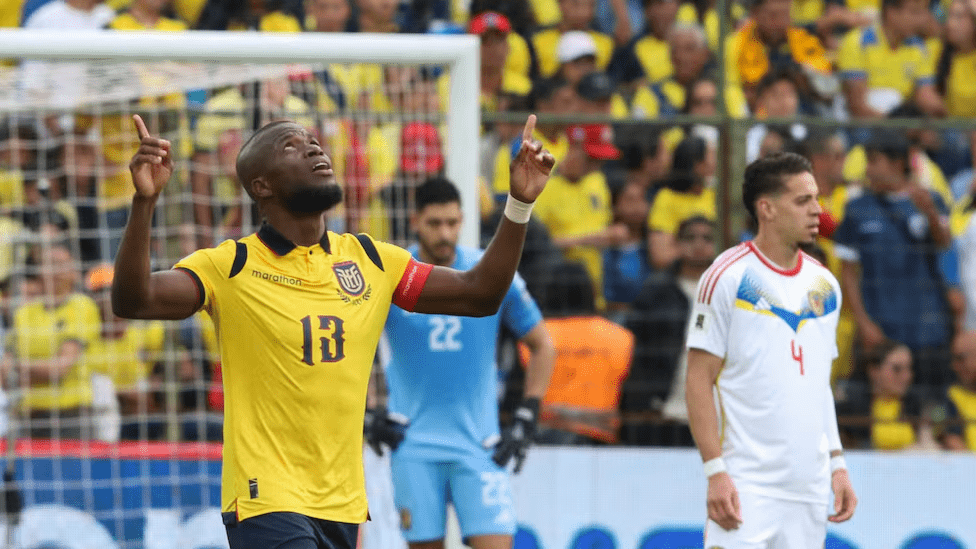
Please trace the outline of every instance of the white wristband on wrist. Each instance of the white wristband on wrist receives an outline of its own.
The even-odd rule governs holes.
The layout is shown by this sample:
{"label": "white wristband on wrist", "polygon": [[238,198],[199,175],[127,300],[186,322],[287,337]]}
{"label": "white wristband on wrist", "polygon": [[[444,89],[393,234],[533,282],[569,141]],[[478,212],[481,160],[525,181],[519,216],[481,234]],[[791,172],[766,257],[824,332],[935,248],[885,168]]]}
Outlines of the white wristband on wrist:
{"label": "white wristband on wrist", "polygon": [[838,455],[830,458],[830,469],[832,473],[840,469],[847,469],[846,462],[842,455]]}
{"label": "white wristband on wrist", "polygon": [[714,475],[726,471],[726,465],[722,456],[711,459],[703,464],[704,473],[706,478],[709,478]]}
{"label": "white wristband on wrist", "polygon": [[503,215],[513,222],[521,224],[526,224],[530,220],[533,203],[526,203],[514,198],[510,193],[507,199]]}

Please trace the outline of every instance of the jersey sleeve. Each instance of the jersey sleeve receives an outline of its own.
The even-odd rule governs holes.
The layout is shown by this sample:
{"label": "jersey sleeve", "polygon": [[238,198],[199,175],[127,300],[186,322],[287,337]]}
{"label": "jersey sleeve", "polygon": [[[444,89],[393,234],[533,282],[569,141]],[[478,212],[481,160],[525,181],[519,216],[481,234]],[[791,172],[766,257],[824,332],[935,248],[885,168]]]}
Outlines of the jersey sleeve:
{"label": "jersey sleeve", "polygon": [[512,331],[516,338],[521,339],[526,335],[542,321],[541,311],[528,291],[524,280],[516,273],[512,283],[507,292],[502,305],[502,321],[507,328]]}
{"label": "jersey sleeve", "polygon": [[375,246],[385,267],[385,271],[389,277],[389,282],[393,288],[391,302],[404,310],[412,311],[418,300],[433,266],[416,260],[412,256],[407,250],[389,243],[374,241]]}
{"label": "jersey sleeve", "polygon": [[[228,240],[214,248],[198,250],[177,263],[172,269],[184,272],[193,279],[198,291],[199,307],[212,314],[216,298],[215,291],[221,280],[228,277],[236,250],[236,242]],[[219,269],[222,265],[227,268]]]}
{"label": "jersey sleeve", "polygon": [[731,316],[735,298],[734,287],[736,280],[732,275],[722,272],[724,266],[721,261],[716,261],[702,277],[699,283],[689,326],[687,344],[689,348],[700,349],[722,358],[726,356],[728,348],[728,336]]}

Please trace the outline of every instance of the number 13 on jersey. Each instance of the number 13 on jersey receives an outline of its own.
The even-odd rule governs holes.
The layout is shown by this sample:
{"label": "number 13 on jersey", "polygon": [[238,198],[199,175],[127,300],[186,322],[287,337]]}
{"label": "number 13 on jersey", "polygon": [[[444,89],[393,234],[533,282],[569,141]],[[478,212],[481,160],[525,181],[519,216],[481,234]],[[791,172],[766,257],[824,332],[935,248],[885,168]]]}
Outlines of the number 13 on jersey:
{"label": "number 13 on jersey", "polygon": [[303,330],[303,362],[309,365],[315,365],[314,346],[315,348],[313,331],[325,333],[317,338],[321,354],[319,362],[331,363],[341,361],[344,357],[344,331],[342,319],[332,315],[319,315],[317,316],[306,316],[301,319]]}

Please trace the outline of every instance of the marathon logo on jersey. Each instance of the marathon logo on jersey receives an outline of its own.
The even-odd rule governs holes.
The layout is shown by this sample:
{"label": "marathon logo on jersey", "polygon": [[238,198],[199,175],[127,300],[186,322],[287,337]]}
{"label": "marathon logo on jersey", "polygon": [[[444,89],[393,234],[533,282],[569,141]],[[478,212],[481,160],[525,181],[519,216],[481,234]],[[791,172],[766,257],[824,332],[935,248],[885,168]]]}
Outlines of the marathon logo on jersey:
{"label": "marathon logo on jersey", "polygon": [[340,289],[337,293],[340,298],[345,302],[350,304],[357,305],[368,300],[371,296],[371,285],[367,284],[361,271],[357,264],[353,261],[348,261],[336,264],[332,267],[337,279]]}
{"label": "marathon logo on jersey", "polygon": [[252,277],[273,282],[273,283],[290,285],[295,286],[301,286],[303,281],[299,279],[278,274],[272,274],[256,270],[252,270]]}

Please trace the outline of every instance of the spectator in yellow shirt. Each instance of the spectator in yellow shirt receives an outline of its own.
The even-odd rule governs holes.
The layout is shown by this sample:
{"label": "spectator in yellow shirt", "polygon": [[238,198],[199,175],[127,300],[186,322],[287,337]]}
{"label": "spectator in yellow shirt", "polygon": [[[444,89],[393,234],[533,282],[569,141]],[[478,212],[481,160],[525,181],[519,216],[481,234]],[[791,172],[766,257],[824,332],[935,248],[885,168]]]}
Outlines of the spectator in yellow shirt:
{"label": "spectator in yellow shirt", "polygon": [[167,17],[163,15],[170,6],[172,0],[133,0],[128,8],[118,13],[107,27],[113,30],[124,30],[128,31],[135,30],[178,31],[186,31],[188,27],[185,22]]}
{"label": "spectator in yellow shirt", "polygon": [[952,366],[957,381],[947,389],[948,412],[946,432],[942,441],[945,448],[951,450],[976,452],[976,331],[967,331],[958,335],[953,342],[953,353]]}
{"label": "spectator in yellow shirt", "polygon": [[902,103],[909,101],[916,103],[926,114],[938,116],[944,113],[944,105],[934,86],[934,70],[930,52],[926,44],[918,35],[918,19],[927,12],[926,0],[882,0],[880,22],[871,26],[851,31],[844,37],[838,53],[837,66],[842,78],[844,95],[849,113],[855,118],[881,118]]}
{"label": "spectator in yellow shirt", "polygon": [[104,376],[112,382],[122,418],[120,435],[123,440],[150,440],[164,438],[163,423],[159,421],[152,421],[149,415],[156,411],[154,401],[151,397],[149,380],[153,362],[159,360],[165,337],[165,331],[162,321],[144,322],[132,322],[115,316],[112,311],[110,293],[114,270],[110,264],[101,264],[90,269],[86,275],[85,286],[98,305],[101,317],[101,331],[87,351],[85,359],[92,374]]}
{"label": "spectator in yellow shirt", "polygon": [[[538,80],[534,85],[532,93],[532,110],[540,115],[552,114],[557,115],[578,112],[580,100],[574,88],[561,76]],[[491,189],[497,203],[503,203],[509,192],[509,166],[514,153],[520,145],[520,135],[517,145],[515,141],[501,143],[496,154]],[[543,118],[536,126],[534,136],[554,157],[557,165],[566,155],[568,148],[568,142],[565,123],[546,122]]]}
{"label": "spectator in yellow shirt", "polygon": [[527,96],[531,91],[531,81],[524,75],[507,70],[507,61],[510,51],[508,36],[512,31],[512,26],[507,17],[497,12],[485,12],[473,17],[469,25],[469,33],[480,36],[481,50],[480,61],[481,107],[484,112],[498,112],[499,95]]}
{"label": "spectator in yellow shirt", "polygon": [[39,283],[42,296],[23,305],[15,311],[3,362],[3,379],[18,379],[22,392],[19,409],[27,420],[27,433],[33,438],[87,439],[92,437],[92,391],[90,375],[83,355],[95,340],[100,328],[98,308],[91,298],[75,290],[79,268],[66,243],[45,241],[36,252]]}
{"label": "spectator in yellow shirt", "polygon": [[609,64],[614,51],[614,42],[612,37],[590,29],[593,23],[595,11],[595,0],[560,0],[559,4],[562,14],[562,18],[554,28],[539,31],[532,36],[532,43],[534,47],[540,76],[546,77],[551,76],[559,70],[558,43],[563,34],[570,31],[580,31],[589,34],[596,46],[596,65],[599,70],[607,70]]}
{"label": "spectator in yellow shirt", "polygon": [[282,0],[208,0],[202,9],[196,28],[200,30],[229,30],[234,31],[255,30],[265,32],[301,32],[302,26],[298,19],[297,14],[286,11]]}
{"label": "spectator in yellow shirt", "polygon": [[[808,77],[813,76],[814,80],[827,77],[831,74],[832,66],[819,39],[808,31],[793,24],[791,17],[791,0],[756,0],[751,9],[750,18],[737,32],[728,38],[726,50],[726,72],[728,85],[741,86],[751,109],[755,108],[755,89],[760,80],[771,70],[798,66]],[[807,94],[812,90],[813,80],[808,79],[801,88],[801,93]]]}
{"label": "spectator in yellow shirt", "polygon": [[[976,118],[976,5],[966,0],[954,0],[950,6],[945,24],[945,43],[937,62],[935,80],[937,90],[945,102],[946,114],[951,117],[968,118]],[[953,176],[953,192],[957,198],[962,196],[973,183],[973,173],[971,169],[965,169]],[[957,140],[967,140],[969,156],[968,168],[972,167],[973,159],[976,159],[976,131],[954,133]]]}
{"label": "spectator in yellow shirt", "polygon": [[633,87],[640,83],[649,84],[659,81],[671,75],[673,71],[668,35],[675,23],[678,10],[678,0],[642,0],[645,19],[645,29],[626,46],[621,49],[614,58],[611,73],[620,82]]}
{"label": "spectator in yellow shirt", "polygon": [[[592,124],[571,126],[566,130],[569,141],[568,151],[535,204],[534,212],[548,229],[556,246],[564,251],[566,259],[583,263],[598,290],[602,287],[602,248],[624,242],[629,234],[623,224],[612,224],[612,209],[610,191],[601,168],[605,161],[620,158],[620,151],[614,143],[612,127],[605,125]],[[599,300],[602,309],[602,296]]]}
{"label": "spectator in yellow shirt", "polygon": [[628,106],[622,96],[616,92],[612,82],[604,72],[594,72],[586,75],[576,84],[575,90],[580,99],[579,106],[579,112],[584,114],[603,115],[609,115],[616,119],[622,119],[628,116]]}
{"label": "spectator in yellow shirt", "polygon": [[665,269],[678,258],[678,249],[675,235],[682,221],[700,214],[713,222],[717,217],[714,186],[716,165],[716,150],[704,138],[694,135],[683,138],[673,153],[672,176],[668,178],[666,186],[656,194],[648,216],[650,262],[654,269]]}

